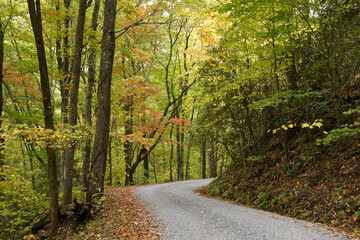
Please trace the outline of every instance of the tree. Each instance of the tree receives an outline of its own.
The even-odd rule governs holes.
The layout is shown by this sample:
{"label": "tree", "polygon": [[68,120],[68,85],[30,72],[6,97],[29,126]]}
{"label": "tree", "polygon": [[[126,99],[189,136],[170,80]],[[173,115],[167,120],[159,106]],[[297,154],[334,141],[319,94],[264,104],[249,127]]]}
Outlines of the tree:
{"label": "tree", "polygon": [[[4,41],[5,41],[4,37],[5,33],[3,24],[0,21],[0,117],[2,116],[3,110],[3,74],[4,56]],[[3,150],[2,146],[1,146],[4,141],[4,140],[2,137],[0,140],[0,166],[2,166],[4,164],[3,159],[3,153],[1,153]],[[0,120],[0,127],[1,129],[2,121],[2,120]]]}
{"label": "tree", "polygon": [[[43,31],[42,23],[41,10],[41,5],[40,0],[36,0],[36,5],[33,0],[28,0],[28,5],[30,17],[36,44],[38,61],[40,73],[41,88],[42,94],[44,116],[45,126],[46,129],[55,130],[53,119],[53,114],[54,114],[51,101],[51,93],[49,83],[49,79],[45,49],[42,31]],[[51,146],[51,142],[48,142],[46,148],[47,153],[48,171],[49,184],[50,206],[51,233],[55,233],[59,222],[59,214],[58,191],[57,171],[56,162],[56,154],[55,149]]]}
{"label": "tree", "polygon": [[[72,69],[70,97],[69,116],[69,124],[71,128],[77,125],[78,113],[78,102],[79,88],[81,69],[81,62],[83,45],[84,31],[86,12],[87,6],[87,0],[81,0],[79,5],[78,20],[76,31],[74,57],[72,65]],[[64,190],[63,203],[64,205],[71,204],[72,200],[72,190],[74,158],[75,151],[76,147],[76,143],[72,142],[66,150],[66,154],[64,164]]]}
{"label": "tree", "polygon": [[[90,127],[92,127],[92,101],[93,89],[95,84],[96,68],[96,60],[97,52],[95,43],[96,39],[95,32],[96,34],[98,23],[98,18],[100,6],[100,0],[96,0],[93,11],[92,18],[91,27],[93,32],[88,39],[92,42],[91,43],[90,53],[88,61],[88,76],[86,90],[85,114],[85,118],[86,124]],[[82,170],[83,184],[83,188],[86,189],[88,188],[88,177],[90,165],[91,149],[91,139],[87,139],[85,142],[83,152],[83,166]]]}
{"label": "tree", "polygon": [[111,85],[115,46],[115,28],[116,10],[117,0],[105,0],[104,19],[104,26],[102,40],[101,53],[100,71],[98,89],[98,106],[96,116],[97,117],[95,138],[89,176],[89,187],[87,193],[86,199],[89,203],[100,198],[104,191],[104,183],[109,139],[110,123]]}

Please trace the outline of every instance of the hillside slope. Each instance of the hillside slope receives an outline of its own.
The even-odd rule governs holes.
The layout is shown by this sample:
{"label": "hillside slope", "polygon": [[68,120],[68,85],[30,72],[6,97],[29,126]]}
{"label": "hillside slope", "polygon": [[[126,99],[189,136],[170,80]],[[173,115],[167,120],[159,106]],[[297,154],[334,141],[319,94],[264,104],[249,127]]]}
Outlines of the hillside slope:
{"label": "hillside slope", "polygon": [[278,213],[288,216],[321,223],[354,233],[360,234],[360,156],[356,153],[355,149],[351,149],[352,156],[344,153],[333,157],[325,151],[318,153],[316,157],[306,157],[306,150],[303,144],[295,141],[300,130],[292,129],[288,139],[288,162],[285,158],[280,138],[269,133],[262,139],[265,156],[247,158],[246,168],[241,160],[233,163],[224,174],[211,183],[206,190],[208,195],[220,197],[240,204]]}

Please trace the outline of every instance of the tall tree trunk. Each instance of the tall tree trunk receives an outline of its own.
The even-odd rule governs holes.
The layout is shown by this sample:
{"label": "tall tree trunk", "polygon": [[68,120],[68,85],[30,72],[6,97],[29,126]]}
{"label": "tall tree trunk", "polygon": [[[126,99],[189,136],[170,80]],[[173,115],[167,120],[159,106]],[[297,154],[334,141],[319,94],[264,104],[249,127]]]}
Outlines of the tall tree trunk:
{"label": "tall tree trunk", "polygon": [[[70,65],[70,48],[69,43],[70,33],[69,29],[71,24],[71,19],[69,14],[71,0],[64,0],[65,13],[64,22],[64,30],[63,45],[62,49],[63,57],[61,62],[62,68],[62,77],[60,80],[61,104],[61,123],[65,125],[69,123],[68,114],[69,95],[70,83],[69,85],[70,77],[69,71]],[[66,155],[66,151],[60,151],[60,183],[61,183],[60,187],[63,187],[64,179],[64,164]]]}
{"label": "tall tree trunk", "polygon": [[202,178],[205,179],[206,179],[206,141],[205,139],[202,145],[201,151],[202,159]]}
{"label": "tall tree trunk", "polygon": [[181,167],[181,148],[180,144],[181,140],[179,127],[177,125],[176,128],[176,155],[177,171],[177,181],[180,181]]}
{"label": "tall tree trunk", "polygon": [[191,148],[190,141],[187,148],[187,154],[186,169],[185,180],[189,180],[190,176],[189,172],[190,162],[190,152]]}
{"label": "tall tree trunk", "polygon": [[[92,128],[92,97],[95,80],[96,72],[96,48],[94,42],[90,50],[90,55],[88,61],[88,79],[86,88],[85,111],[85,121],[88,127]],[[86,139],[83,150],[83,165],[82,169],[83,185],[83,189],[87,189],[88,185],[88,177],[90,165],[91,149],[91,139]],[[100,0],[95,0],[95,4],[92,16],[92,22],[91,27],[94,33],[90,37],[90,41],[94,41],[96,41],[95,32],[97,31],[99,11],[100,7]]]}
{"label": "tall tree trunk", "polygon": [[105,2],[103,32],[101,51],[100,71],[98,89],[98,105],[96,117],[97,117],[95,139],[89,177],[89,186],[86,198],[87,202],[92,202],[102,196],[104,192],[104,178],[106,167],[107,149],[109,140],[111,108],[111,85],[115,46],[115,34],[114,27],[115,29],[116,10],[117,0],[106,0]]}
{"label": "tall tree trunk", "polygon": [[172,166],[173,160],[173,153],[174,147],[173,143],[172,138],[173,129],[174,125],[172,125],[170,133],[171,148],[170,152],[171,150],[170,155],[170,167],[169,165],[170,171],[170,181],[173,182],[173,168],[172,170],[173,164]]}
{"label": "tall tree trunk", "polygon": [[[125,141],[124,144],[125,164],[125,184],[126,186],[134,184],[133,183],[133,179],[131,178],[130,180],[130,173],[132,164],[133,156],[133,142],[127,141]],[[125,136],[130,135],[133,133],[133,122],[132,117],[133,119],[132,112],[132,100],[130,96],[129,98],[129,103],[124,106],[124,110],[125,110],[127,116],[126,117],[127,119],[125,125]]]}
{"label": "tall tree trunk", "polygon": [[[0,22],[0,117],[2,116],[3,108],[3,74],[4,56],[4,40],[5,30],[2,28],[4,27]],[[4,138],[0,138],[0,166],[4,164],[4,155],[2,150],[3,148],[2,146],[4,142]],[[2,125],[2,120],[0,118],[0,129]]]}
{"label": "tall tree trunk", "polygon": [[[61,19],[57,19],[56,24],[56,57],[58,65],[58,69],[59,73],[61,73],[63,69],[63,59],[61,53],[62,34],[62,24],[60,20]],[[55,4],[55,6],[57,14],[60,14],[60,1],[56,1]]]}
{"label": "tall tree trunk", "polygon": [[[189,169],[190,165],[190,158],[191,142],[192,137],[190,134],[189,139],[189,141],[187,149],[187,154],[186,171],[185,178],[187,181],[190,177]],[[194,116],[195,106],[194,105],[192,111],[191,115],[190,120],[192,123]],[[187,42],[186,48],[185,50],[187,49],[188,45],[188,40]],[[194,103],[195,105],[195,101],[194,99]],[[187,72],[187,67],[186,70]],[[185,54],[184,56],[186,56]]]}
{"label": "tall tree trunk", "polygon": [[180,142],[181,140],[180,147],[180,179],[181,181],[184,180],[184,144],[185,136],[184,132],[181,132],[180,137]]}
{"label": "tall tree trunk", "polygon": [[[84,29],[86,17],[86,6],[87,0],[80,0],[79,6],[78,17],[75,40],[75,52],[72,67],[71,87],[70,94],[69,122],[69,125],[72,127],[77,125],[78,110],[78,99],[79,87],[81,71],[81,63],[83,44]],[[73,171],[74,161],[74,157],[76,146],[76,142],[71,142],[70,145],[66,151],[64,166],[64,180],[63,203],[64,205],[71,204],[72,200]]]}
{"label": "tall tree trunk", "polygon": [[[40,77],[42,97],[44,116],[45,128],[48,129],[55,130],[53,119],[53,110],[51,100],[51,93],[50,89],[48,71],[44,44],[42,30],[42,24],[41,11],[40,0],[36,0],[36,6],[33,0],[28,0],[28,5],[30,17],[35,39],[40,73]],[[55,149],[50,147],[50,143],[47,143],[46,152],[47,152],[49,185],[50,207],[51,234],[55,234],[59,220],[59,215],[58,192],[57,170],[56,165],[56,154]]]}

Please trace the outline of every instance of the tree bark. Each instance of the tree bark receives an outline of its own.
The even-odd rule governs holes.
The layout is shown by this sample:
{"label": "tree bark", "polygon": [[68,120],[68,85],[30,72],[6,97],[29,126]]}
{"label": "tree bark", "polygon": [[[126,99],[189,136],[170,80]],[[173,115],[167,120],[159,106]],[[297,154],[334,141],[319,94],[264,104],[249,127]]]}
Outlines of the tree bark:
{"label": "tree bark", "polygon": [[170,152],[171,150],[170,157],[170,167],[169,165],[170,169],[170,182],[173,182],[173,171],[172,166],[173,160],[174,144],[173,146],[172,136],[174,125],[172,125],[170,133],[171,148]]}
{"label": "tree bark", "polygon": [[209,170],[210,178],[213,178],[217,176],[217,161],[215,151],[215,147],[213,143],[213,141],[209,140],[207,142],[207,148],[208,156]]}
{"label": "tree bark", "polygon": [[[86,6],[87,0],[80,0],[78,15],[78,19],[76,31],[75,42],[75,53],[72,66],[71,88],[70,93],[69,121],[69,125],[72,127],[77,125],[78,109],[78,100],[79,88],[81,69],[81,63],[83,44],[84,29],[86,17]],[[71,204],[72,200],[73,171],[75,148],[76,150],[76,142],[71,142],[70,145],[66,151],[64,166],[64,180],[63,203],[64,205]]]}
{"label": "tree bark", "polygon": [[180,147],[180,179],[181,181],[184,180],[184,147],[185,135],[183,131],[185,130],[183,129],[180,135],[180,142],[181,140]]}
{"label": "tree bark", "polygon": [[108,152],[109,150],[109,162],[108,160],[109,164],[109,186],[112,186],[112,148],[111,146],[112,142],[112,138],[110,135],[109,141],[109,145],[108,150],[109,148]]}
{"label": "tree bark", "polygon": [[145,157],[143,161],[144,173],[145,184],[148,184],[149,182],[150,175],[149,172],[149,155]]}
{"label": "tree bark", "polygon": [[[3,108],[3,74],[4,56],[4,40],[5,30],[2,28],[4,27],[0,22],[0,117],[2,116]],[[1,167],[4,163],[4,157],[2,144],[5,142],[4,138],[0,138],[0,165]],[[2,120],[0,120],[0,129],[2,125]]]}
{"label": "tree bark", "polygon": [[[190,179],[190,174],[189,170],[190,164],[190,157],[191,143],[192,137],[190,133],[189,140],[189,141],[187,149],[187,153],[186,170],[185,178],[186,180]],[[191,115],[190,120],[192,123],[194,116],[195,106],[194,105],[192,111]],[[185,51],[188,47],[188,37],[187,39],[187,43]],[[186,63],[185,65],[184,63],[185,67],[186,71],[187,71]],[[183,56],[186,57],[186,54]],[[195,101],[194,99],[194,103],[195,105]]]}
{"label": "tree bark", "polygon": [[[125,141],[124,144],[125,164],[125,184],[126,186],[131,185],[133,184],[133,180],[131,176],[130,178],[130,173],[132,164],[133,156],[133,142],[127,141]],[[126,117],[127,119],[125,125],[125,136],[130,135],[133,133],[133,124],[132,117],[133,119],[132,112],[132,99],[130,96],[128,100],[129,101],[124,107],[127,116]]]}
{"label": "tree bark", "polygon": [[70,62],[70,57],[69,48],[70,50],[69,41],[70,34],[69,29],[71,24],[71,20],[69,15],[70,7],[71,0],[64,0],[64,6],[66,10],[64,22],[64,29],[63,46],[62,50],[63,54],[63,59],[61,62],[63,78],[60,80],[61,102],[61,121],[64,125],[68,123],[68,111],[69,95],[69,91],[70,87],[69,84],[70,78],[69,74]]}
{"label": "tree bark", "polygon": [[206,179],[206,141],[204,141],[202,145],[201,151],[202,159],[202,178],[205,179]]}
{"label": "tree bark", "polygon": [[[0,117],[2,116],[3,108],[3,74],[4,56],[4,37],[5,33],[4,32],[3,26],[0,22]],[[0,128],[2,124],[2,120],[0,120]]]}
{"label": "tree bark", "polygon": [[186,167],[185,176],[185,180],[189,180],[190,178],[189,168],[190,166],[190,154],[191,148],[190,141],[187,147],[187,154]]}
{"label": "tree bark", "polygon": [[[93,90],[95,82],[96,68],[96,50],[95,43],[92,43],[93,45],[90,50],[90,54],[88,62],[88,79],[86,88],[85,111],[85,121],[88,127],[92,127],[92,98]],[[83,185],[83,189],[88,189],[88,177],[90,165],[91,149],[91,139],[86,139],[83,150],[83,165],[82,169]],[[92,17],[92,22],[91,27],[94,33],[90,37],[90,41],[96,41],[95,32],[97,31],[99,11],[100,7],[100,0],[96,0],[95,3],[93,12]]]}
{"label": "tree bark", "polygon": [[177,144],[177,180],[180,181],[184,180],[184,149],[183,144],[184,136],[182,132],[181,134],[179,127],[177,126],[176,130],[177,130],[176,134]]}
{"label": "tree bark", "polygon": [[[28,0],[28,7],[32,26],[36,44],[38,61],[39,65],[41,87],[42,97],[44,116],[45,128],[55,130],[53,119],[53,110],[51,100],[51,93],[50,89],[48,71],[45,50],[42,31],[42,24],[41,11],[40,0],[36,0],[36,6],[33,0]],[[52,144],[48,142],[46,148],[48,164],[49,191],[50,201],[50,209],[51,231],[51,235],[55,233],[59,222],[59,215],[58,192],[57,170],[56,165],[56,154],[55,150],[48,145]]]}
{"label": "tree bark", "polygon": [[157,177],[156,166],[156,160],[155,156],[154,159],[151,159],[150,155],[147,157],[149,158],[149,162],[150,162],[153,168],[154,175],[154,179],[156,184],[158,183]]}
{"label": "tree bark", "polygon": [[92,202],[102,196],[104,192],[104,178],[106,167],[107,149],[109,140],[110,122],[111,110],[110,112],[111,102],[111,85],[115,46],[115,34],[114,27],[115,29],[116,10],[117,0],[106,0],[105,2],[103,32],[101,51],[100,71],[98,89],[98,104],[96,118],[97,116],[95,139],[89,177],[89,186],[86,198],[87,202]]}
{"label": "tree bark", "polygon": [[[64,33],[62,51],[63,56],[60,62],[62,69],[62,77],[60,80],[61,104],[61,123],[65,125],[68,124],[68,111],[69,97],[69,93],[70,85],[69,87],[70,76],[69,72],[70,62],[69,40],[70,34],[69,29],[71,24],[71,20],[69,15],[70,7],[71,0],[64,0],[65,13],[64,22]],[[64,179],[64,165],[66,154],[66,150],[60,152],[60,187],[63,187]],[[59,66],[59,61],[58,64]]]}

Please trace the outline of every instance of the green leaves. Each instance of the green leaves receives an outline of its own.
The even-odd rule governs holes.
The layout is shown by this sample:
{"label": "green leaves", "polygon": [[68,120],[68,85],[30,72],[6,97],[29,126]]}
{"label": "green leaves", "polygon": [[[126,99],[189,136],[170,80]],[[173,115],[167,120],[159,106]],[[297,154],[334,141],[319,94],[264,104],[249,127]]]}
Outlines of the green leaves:
{"label": "green leaves", "polygon": [[341,128],[336,128],[329,131],[329,133],[326,132],[326,137],[322,139],[317,139],[316,142],[319,145],[330,146],[339,140],[348,137],[352,137],[358,135],[360,132],[360,127],[359,129],[356,125],[350,124],[345,124],[340,127]]}
{"label": "green leaves", "polygon": [[29,223],[37,220],[43,217],[47,208],[47,197],[43,194],[38,193],[31,189],[31,183],[23,177],[23,174],[21,170],[10,166],[5,165],[0,167],[0,175],[4,177],[4,179],[0,181],[0,237],[4,239],[19,239],[30,231]]}

